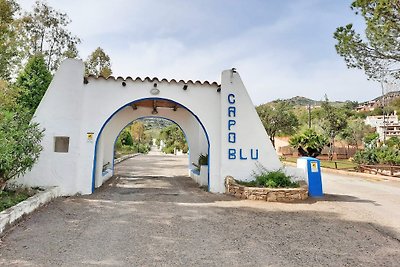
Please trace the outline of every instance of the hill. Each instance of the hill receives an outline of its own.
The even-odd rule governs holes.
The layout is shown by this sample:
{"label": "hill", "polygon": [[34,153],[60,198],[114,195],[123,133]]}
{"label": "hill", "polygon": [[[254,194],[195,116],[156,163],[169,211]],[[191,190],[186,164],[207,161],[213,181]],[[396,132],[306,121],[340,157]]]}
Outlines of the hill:
{"label": "hill", "polygon": [[[321,106],[321,105],[323,101],[319,100],[319,101],[304,97],[300,96],[296,96],[289,99],[281,99],[275,100],[267,103],[265,104],[270,104],[275,103],[278,101],[284,101],[289,103],[293,105],[294,106]],[[332,101],[331,104],[336,105],[341,105],[345,103],[346,102],[336,101]]]}
{"label": "hill", "polygon": [[389,92],[382,96],[380,96],[376,98],[369,101],[364,102],[359,104],[357,108],[357,110],[362,111],[370,111],[383,106],[387,106],[389,104],[394,100],[400,98],[400,91],[391,91],[393,92]]}
{"label": "hill", "polygon": [[389,92],[382,96],[380,96],[372,100],[361,103],[362,104],[367,103],[372,101],[381,103],[384,99],[387,102],[395,98],[396,98],[400,97],[400,91],[391,91],[393,92]]}

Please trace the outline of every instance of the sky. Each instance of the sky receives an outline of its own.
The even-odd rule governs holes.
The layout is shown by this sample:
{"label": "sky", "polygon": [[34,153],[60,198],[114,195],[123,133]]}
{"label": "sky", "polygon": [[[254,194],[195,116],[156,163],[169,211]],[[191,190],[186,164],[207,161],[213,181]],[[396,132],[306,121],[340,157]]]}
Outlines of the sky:
{"label": "sky", "polygon": [[[152,77],[172,79],[220,81],[221,72],[226,69],[236,68],[242,79],[255,105],[278,99],[284,99],[299,95],[321,101],[326,93],[330,100],[338,100],[367,101],[380,95],[381,91],[379,83],[367,80],[366,76],[362,70],[348,69],[343,59],[335,52],[333,34],[337,27],[352,23],[361,31],[365,30],[361,16],[356,16],[349,8],[352,0],[169,0],[48,0],[49,5],[59,11],[66,12],[72,21],[68,29],[83,41],[78,46],[80,57],[84,60],[99,46],[111,57],[113,76]],[[32,10],[33,0],[17,0],[24,10]]]}

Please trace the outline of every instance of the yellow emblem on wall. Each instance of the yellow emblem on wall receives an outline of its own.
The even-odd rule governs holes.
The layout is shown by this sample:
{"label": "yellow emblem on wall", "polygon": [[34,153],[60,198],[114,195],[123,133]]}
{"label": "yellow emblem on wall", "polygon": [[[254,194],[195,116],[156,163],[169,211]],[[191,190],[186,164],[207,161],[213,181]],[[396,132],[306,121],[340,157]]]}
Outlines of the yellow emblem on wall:
{"label": "yellow emblem on wall", "polygon": [[92,132],[88,132],[87,135],[87,141],[89,142],[93,142],[94,133]]}
{"label": "yellow emblem on wall", "polygon": [[312,161],[311,164],[311,172],[318,172],[318,165],[316,161]]}

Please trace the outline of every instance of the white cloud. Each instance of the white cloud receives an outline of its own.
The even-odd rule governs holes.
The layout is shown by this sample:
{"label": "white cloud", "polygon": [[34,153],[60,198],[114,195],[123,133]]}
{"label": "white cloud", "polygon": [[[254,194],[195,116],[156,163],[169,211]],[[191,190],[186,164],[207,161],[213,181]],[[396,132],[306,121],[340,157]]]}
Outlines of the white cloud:
{"label": "white cloud", "polygon": [[[260,12],[255,1],[247,3],[252,11],[232,17],[227,10],[238,3],[230,1],[184,1],[178,0],[162,1],[118,0],[110,1],[88,0],[48,0],[50,4],[58,10],[66,11],[73,21],[70,30],[84,40],[79,49],[83,59],[98,46],[102,46],[112,59],[114,74],[124,76],[154,76],[168,78],[219,81],[221,71],[233,67],[237,68],[253,100],[257,104],[279,98],[287,98],[298,95],[319,99],[326,93],[333,100],[367,100],[379,94],[379,84],[367,81],[362,71],[347,69],[342,59],[334,53],[332,33],[338,23],[345,24],[337,17],[344,15],[325,7],[326,2],[321,0],[285,1],[281,4],[271,1],[271,9],[265,10],[266,16],[254,24],[250,15]],[[23,7],[28,8],[33,1],[22,0]]]}

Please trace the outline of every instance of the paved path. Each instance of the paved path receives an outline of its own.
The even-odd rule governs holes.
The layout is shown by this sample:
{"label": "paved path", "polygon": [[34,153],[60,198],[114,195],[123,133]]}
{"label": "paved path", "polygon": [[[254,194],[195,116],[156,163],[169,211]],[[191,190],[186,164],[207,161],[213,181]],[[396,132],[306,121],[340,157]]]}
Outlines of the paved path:
{"label": "paved path", "polygon": [[349,219],[366,221],[388,227],[396,238],[400,240],[400,178],[398,181],[388,180],[381,178],[361,178],[328,173],[323,173],[323,185],[326,195],[324,200],[329,201],[338,201],[342,209],[346,209],[349,211],[342,214]]}
{"label": "paved path", "polygon": [[[240,201],[228,196],[211,194],[199,189],[191,179],[186,177],[186,157],[163,156],[157,155],[133,157],[117,166],[118,175],[92,195],[60,198],[31,215],[3,237],[0,247],[0,266],[7,266],[362,266],[398,266],[400,257],[400,243],[396,236],[396,221],[389,221],[389,216],[384,216],[383,223],[376,217],[391,211],[396,202],[397,185],[386,183],[363,181],[354,178],[324,177],[325,190],[329,193],[324,199],[295,204],[271,203],[256,201]],[[392,214],[398,218],[398,212],[393,210]],[[356,189],[349,186],[355,183]]]}

